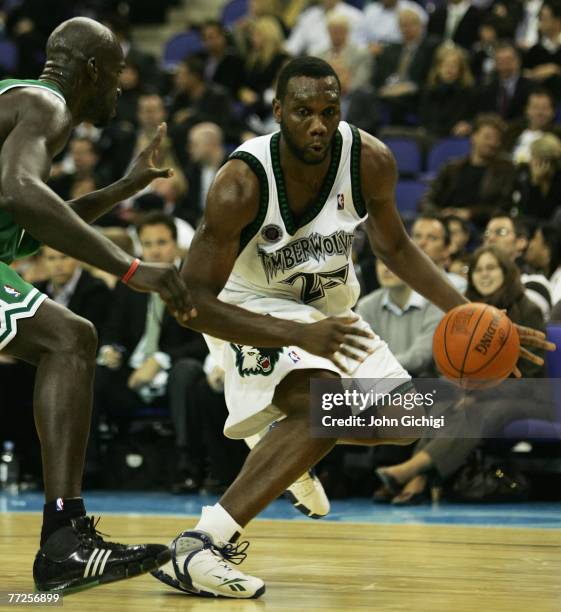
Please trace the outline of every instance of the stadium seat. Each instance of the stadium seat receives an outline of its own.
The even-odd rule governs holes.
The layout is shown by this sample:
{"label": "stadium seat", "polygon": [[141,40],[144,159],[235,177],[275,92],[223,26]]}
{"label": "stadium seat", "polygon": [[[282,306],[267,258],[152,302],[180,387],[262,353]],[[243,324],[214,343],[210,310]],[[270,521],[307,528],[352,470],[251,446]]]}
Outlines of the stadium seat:
{"label": "stadium seat", "polygon": [[383,140],[392,152],[396,159],[400,176],[416,177],[421,172],[421,155],[415,140],[406,138],[388,138]]}
{"label": "stadium seat", "polygon": [[511,423],[505,428],[504,435],[507,438],[549,440],[561,440],[561,324],[549,324],[547,327],[547,339],[556,344],[558,348],[553,352],[548,352],[546,356],[547,373],[548,379],[557,379],[552,381],[552,395],[554,399],[554,411],[553,422],[540,419],[532,419],[518,420]]}
{"label": "stadium seat", "polygon": [[229,28],[242,17],[248,13],[248,0],[231,0],[224,5],[222,12],[221,20],[224,27]]}
{"label": "stadium seat", "polygon": [[6,71],[10,72],[15,70],[17,66],[18,58],[18,51],[16,46],[11,40],[5,39],[0,39],[0,66]]}
{"label": "stadium seat", "polygon": [[417,212],[417,205],[419,201],[424,194],[427,188],[426,184],[422,182],[413,180],[400,180],[396,187],[396,194],[397,206],[400,213],[404,218],[411,218],[415,216]]}
{"label": "stadium seat", "polygon": [[192,30],[175,35],[166,42],[163,53],[163,65],[165,69],[172,69],[187,56],[203,51],[202,41],[198,32]]}
{"label": "stadium seat", "polygon": [[427,172],[431,174],[436,174],[442,165],[451,159],[464,156],[469,153],[470,145],[470,140],[467,138],[448,138],[439,141],[433,146],[428,155],[427,166]]}

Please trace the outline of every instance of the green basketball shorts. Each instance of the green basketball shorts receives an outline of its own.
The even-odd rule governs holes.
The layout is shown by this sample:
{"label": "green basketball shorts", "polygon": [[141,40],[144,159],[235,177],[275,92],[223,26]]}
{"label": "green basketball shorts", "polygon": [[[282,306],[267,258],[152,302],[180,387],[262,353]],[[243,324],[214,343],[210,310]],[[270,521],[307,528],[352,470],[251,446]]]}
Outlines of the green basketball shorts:
{"label": "green basketball shorts", "polygon": [[0,351],[17,335],[17,320],[34,316],[40,306],[47,297],[21,278],[14,270],[4,263],[0,262]]}

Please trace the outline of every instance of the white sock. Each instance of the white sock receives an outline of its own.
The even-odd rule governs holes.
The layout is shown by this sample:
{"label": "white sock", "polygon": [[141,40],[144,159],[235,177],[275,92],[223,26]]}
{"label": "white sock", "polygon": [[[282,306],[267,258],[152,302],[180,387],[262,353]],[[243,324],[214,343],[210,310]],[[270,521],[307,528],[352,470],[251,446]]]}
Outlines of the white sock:
{"label": "white sock", "polygon": [[203,531],[211,535],[216,545],[222,547],[229,542],[236,534],[241,535],[243,529],[218,502],[213,506],[205,506],[202,508],[201,517],[194,530]]}

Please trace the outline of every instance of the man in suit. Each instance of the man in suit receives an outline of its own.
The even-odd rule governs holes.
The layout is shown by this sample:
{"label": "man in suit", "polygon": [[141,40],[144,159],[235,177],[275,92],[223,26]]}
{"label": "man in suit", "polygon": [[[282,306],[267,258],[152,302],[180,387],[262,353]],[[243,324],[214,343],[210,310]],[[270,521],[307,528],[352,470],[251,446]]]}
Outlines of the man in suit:
{"label": "man in suit", "polygon": [[374,83],[380,97],[390,109],[391,117],[390,122],[397,125],[402,124],[406,113],[412,112],[416,109],[418,101],[418,94],[424,83],[431,65],[434,46],[432,39],[425,37],[425,25],[417,10],[406,8],[399,11],[399,27],[401,32],[402,42],[385,45],[377,60],[374,75]]}
{"label": "man in suit", "polygon": [[36,284],[36,287],[54,301],[68,308],[76,314],[92,322],[100,335],[102,332],[109,312],[111,296],[111,289],[101,280],[94,277],[82,267],[79,261],[45,245],[41,252],[47,276],[47,280]]}
{"label": "man in suit", "polygon": [[469,0],[448,0],[446,4],[440,7],[431,14],[428,26],[428,33],[444,40],[450,40],[459,45],[469,50],[477,40],[479,27],[482,19],[482,12],[471,4]]}
{"label": "man in suit", "polygon": [[[207,349],[201,334],[180,326],[154,294],[136,294],[123,285],[119,285],[114,291],[112,308],[98,357],[98,368],[96,374],[95,395],[96,417],[102,412],[109,415],[122,430],[126,430],[130,416],[143,405],[167,405],[173,414],[182,414],[190,408],[186,404],[186,376],[174,376],[174,368],[188,358],[199,363],[199,372],[202,376],[202,365]],[[148,213],[139,223],[137,229],[145,261],[180,265],[177,244],[177,231],[173,218],[159,212]]]}
{"label": "man in suit", "polygon": [[533,86],[532,82],[521,74],[521,60],[518,52],[512,44],[506,42],[498,44],[495,54],[496,74],[490,83],[481,89],[478,98],[478,112],[492,112],[497,113],[505,120],[509,121],[522,117],[529,94]]}

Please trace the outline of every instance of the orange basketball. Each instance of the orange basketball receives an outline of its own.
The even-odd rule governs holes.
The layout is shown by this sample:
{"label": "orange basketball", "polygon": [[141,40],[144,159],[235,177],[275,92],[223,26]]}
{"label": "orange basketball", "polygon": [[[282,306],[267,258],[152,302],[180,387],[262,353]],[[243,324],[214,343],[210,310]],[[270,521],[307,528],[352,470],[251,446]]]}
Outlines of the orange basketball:
{"label": "orange basketball", "polygon": [[483,388],[495,386],[510,375],[518,359],[520,344],[517,330],[505,313],[494,307],[483,303],[469,303],[457,307],[448,312],[439,323],[433,338],[433,353],[436,364],[442,374],[458,385],[464,388]]}

